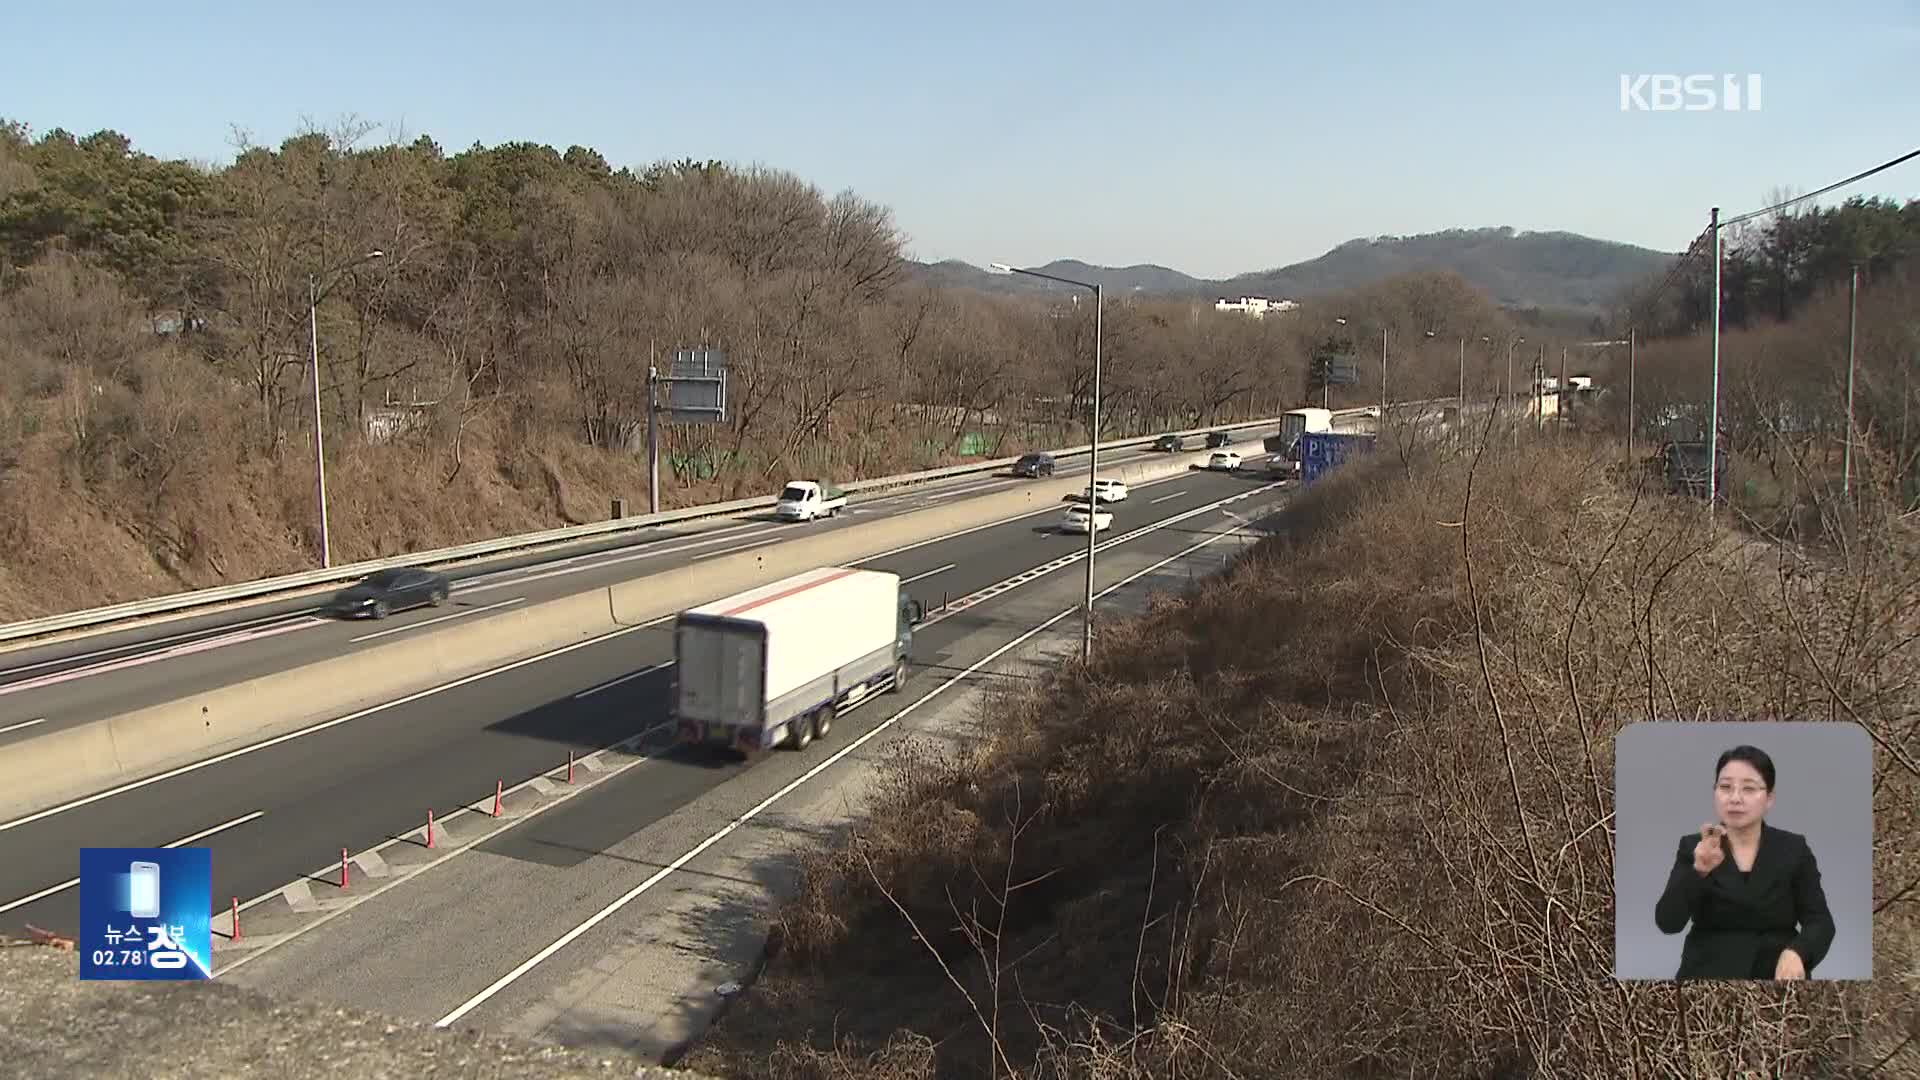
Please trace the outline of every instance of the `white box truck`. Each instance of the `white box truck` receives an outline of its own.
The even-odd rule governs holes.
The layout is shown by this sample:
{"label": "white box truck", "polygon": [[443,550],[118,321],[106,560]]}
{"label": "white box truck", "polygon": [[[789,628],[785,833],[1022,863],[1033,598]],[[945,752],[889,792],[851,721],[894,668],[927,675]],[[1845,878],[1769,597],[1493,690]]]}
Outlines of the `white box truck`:
{"label": "white box truck", "polygon": [[680,742],[756,753],[784,743],[798,750],[827,735],[837,714],[866,701],[875,690],[899,691],[906,678],[914,628],[924,617],[921,605],[909,597],[895,573],[826,566],[682,612],[676,621],[673,717]]}

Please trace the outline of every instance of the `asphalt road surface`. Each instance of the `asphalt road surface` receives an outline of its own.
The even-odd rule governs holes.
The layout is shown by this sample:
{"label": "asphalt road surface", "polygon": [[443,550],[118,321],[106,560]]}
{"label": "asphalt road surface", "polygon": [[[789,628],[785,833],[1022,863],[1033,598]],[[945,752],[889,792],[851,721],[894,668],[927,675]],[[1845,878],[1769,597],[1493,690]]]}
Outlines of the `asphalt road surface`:
{"label": "asphalt road surface", "polygon": [[[78,848],[92,846],[161,846],[187,841],[213,850],[214,897],[253,897],[307,874],[344,848],[357,852],[419,825],[429,807],[442,811],[490,798],[496,779],[509,786],[564,765],[569,751],[587,752],[622,741],[664,718],[673,646],[669,625],[635,629],[480,677],[299,737],[68,809],[0,825],[0,932],[19,931],[27,924],[72,935],[77,929]],[[1085,548],[1084,538],[1054,532],[1054,513],[1022,518],[863,562],[902,575],[911,594],[932,611],[947,597],[969,595]],[[1173,544],[1233,523],[1221,501],[1270,483],[1263,474],[1233,475],[1194,471],[1136,488],[1131,499],[1114,507],[1115,522],[1103,542],[1188,514],[1136,541]],[[659,815],[734,775],[737,768],[674,758],[675,768],[656,774],[640,816]],[[968,627],[965,612],[926,628],[916,639],[915,657],[935,656]],[[734,533],[727,544],[750,543]]]}
{"label": "asphalt road surface", "polygon": [[[447,621],[479,619],[554,598],[686,566],[719,556],[918,510],[952,498],[991,494],[1035,482],[1001,475],[960,478],[857,501],[840,518],[807,523],[781,523],[765,513],[677,529],[646,530],[636,535],[447,569],[455,581],[448,605],[396,613],[381,621],[336,619],[316,612],[331,590],[0,653],[0,746],[64,726],[132,710],[389,642],[396,635],[426,632]],[[1135,449],[1102,454],[1102,464],[1125,464],[1153,453]],[[1085,459],[1062,460],[1059,477],[1087,471]]]}

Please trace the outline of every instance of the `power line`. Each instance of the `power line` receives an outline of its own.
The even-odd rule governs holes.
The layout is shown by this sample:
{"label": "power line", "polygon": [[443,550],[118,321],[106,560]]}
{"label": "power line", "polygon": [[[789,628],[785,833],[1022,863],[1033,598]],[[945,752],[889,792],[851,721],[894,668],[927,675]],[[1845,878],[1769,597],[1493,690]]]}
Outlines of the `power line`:
{"label": "power line", "polygon": [[[1700,231],[1693,239],[1686,250],[1677,258],[1663,282],[1638,305],[1640,315],[1645,316],[1650,315],[1657,306],[1660,299],[1671,286],[1697,253],[1703,241],[1707,239],[1711,232],[1711,226]],[[1629,325],[1636,323],[1629,311]]]}
{"label": "power line", "polygon": [[[1741,215],[1720,220],[1720,229],[1724,231],[1730,226],[1740,224],[1844,187],[1920,157],[1920,148],[1814,191]],[[1692,259],[1703,241],[1710,239],[1713,227],[1709,226],[1697,234],[1684,253],[1675,262],[1660,286],[1639,305],[1641,315],[1648,315]]]}
{"label": "power line", "polygon": [[1920,156],[1920,149],[1916,149],[1899,157],[1815,191],[1788,199],[1780,203],[1732,218],[1723,219],[1721,223],[1722,228],[1749,220],[1784,208],[1795,203],[1807,200],[1859,181]]}

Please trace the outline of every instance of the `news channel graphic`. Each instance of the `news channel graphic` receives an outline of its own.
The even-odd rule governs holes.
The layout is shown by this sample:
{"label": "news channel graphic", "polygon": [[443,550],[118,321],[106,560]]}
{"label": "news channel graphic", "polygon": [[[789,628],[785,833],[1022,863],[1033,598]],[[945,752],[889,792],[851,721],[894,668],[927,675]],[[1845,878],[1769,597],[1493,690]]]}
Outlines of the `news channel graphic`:
{"label": "news channel graphic", "polygon": [[170,848],[82,848],[80,854],[80,978],[84,980],[202,980],[212,978],[212,890],[210,849],[199,847]]}
{"label": "news channel graphic", "polygon": [[1615,738],[1615,977],[1620,980],[1765,979],[1867,980],[1872,974],[1873,746],[1865,729],[1851,722],[1711,722],[1641,721],[1625,726]]}

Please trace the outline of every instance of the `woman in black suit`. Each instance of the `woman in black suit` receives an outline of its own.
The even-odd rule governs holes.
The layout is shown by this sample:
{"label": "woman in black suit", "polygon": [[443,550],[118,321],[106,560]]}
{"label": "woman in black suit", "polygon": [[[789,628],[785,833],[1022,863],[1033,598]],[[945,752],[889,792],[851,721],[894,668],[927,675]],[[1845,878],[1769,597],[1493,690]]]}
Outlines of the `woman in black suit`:
{"label": "woman in black suit", "polygon": [[1825,958],[1836,932],[1814,856],[1803,835],[1766,825],[1763,817],[1773,806],[1776,774],[1772,760],[1760,749],[1742,745],[1722,753],[1716,766],[1715,806],[1719,821],[1681,839],[1667,885],[1655,908],[1655,922],[1666,935],[1688,930],[1676,979],[1804,979]]}

